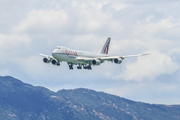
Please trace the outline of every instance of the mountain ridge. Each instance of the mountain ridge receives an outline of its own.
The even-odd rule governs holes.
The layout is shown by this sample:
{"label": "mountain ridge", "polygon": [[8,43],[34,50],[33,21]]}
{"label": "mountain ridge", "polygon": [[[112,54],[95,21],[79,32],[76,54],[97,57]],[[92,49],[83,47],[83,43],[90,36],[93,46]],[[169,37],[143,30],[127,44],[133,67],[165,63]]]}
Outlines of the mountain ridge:
{"label": "mountain ridge", "polygon": [[154,119],[161,120],[170,120],[168,119],[175,120],[180,119],[180,105],[161,105],[138,102],[126,99],[118,96],[112,95],[102,92],[97,92],[93,90],[82,88],[67,90],[63,89],[56,92],[51,91],[44,87],[31,85],[9,76],[0,77],[0,119],[5,120],[3,119],[10,120],[35,120],[33,119],[40,120],[72,120],[70,119],[77,120],[128,120],[141,120],[139,119],[150,120]]}

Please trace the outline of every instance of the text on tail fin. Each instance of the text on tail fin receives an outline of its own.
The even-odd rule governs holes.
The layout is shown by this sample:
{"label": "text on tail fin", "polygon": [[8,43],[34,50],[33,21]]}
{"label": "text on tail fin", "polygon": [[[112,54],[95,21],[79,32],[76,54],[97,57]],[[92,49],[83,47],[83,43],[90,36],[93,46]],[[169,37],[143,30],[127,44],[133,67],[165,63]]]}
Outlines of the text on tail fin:
{"label": "text on tail fin", "polygon": [[111,38],[109,37],[106,41],[102,48],[100,52],[102,54],[108,54],[110,44]]}
{"label": "text on tail fin", "polygon": [[105,48],[104,53],[107,54],[108,54],[109,46],[110,41],[109,41]]}

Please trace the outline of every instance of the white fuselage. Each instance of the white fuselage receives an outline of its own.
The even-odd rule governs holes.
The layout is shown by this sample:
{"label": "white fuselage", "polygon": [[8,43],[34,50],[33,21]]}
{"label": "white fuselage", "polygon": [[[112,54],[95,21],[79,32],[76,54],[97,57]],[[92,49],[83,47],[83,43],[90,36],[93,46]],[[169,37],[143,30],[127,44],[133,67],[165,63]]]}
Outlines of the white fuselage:
{"label": "white fuselage", "polygon": [[136,57],[140,56],[149,55],[149,53],[145,54],[132,55],[122,56],[108,56],[108,53],[111,39],[112,38],[108,37],[105,43],[100,50],[99,53],[93,53],[81,51],[75,50],[70,49],[65,47],[59,46],[57,46],[55,50],[52,52],[52,56],[47,55],[43,54],[40,53],[40,55],[44,57],[43,62],[46,63],[51,63],[54,65],[60,66],[60,62],[67,62],[68,65],[70,70],[73,70],[73,65],[77,65],[77,69],[82,69],[82,68],[90,70],[93,68],[90,66],[97,66],[101,64],[106,61],[112,62],[116,64],[121,64],[124,58],[132,57]]}
{"label": "white fuselage", "polygon": [[63,47],[57,46],[59,47],[55,47],[57,48],[53,51],[52,56],[59,61],[65,61],[69,63],[77,63],[81,64],[82,62],[82,64],[85,62],[79,61],[75,58],[79,57],[84,58],[82,57],[89,58],[96,58],[103,57],[107,57],[107,55],[103,54],[93,53],[80,51],[74,50],[68,49],[70,48]]}

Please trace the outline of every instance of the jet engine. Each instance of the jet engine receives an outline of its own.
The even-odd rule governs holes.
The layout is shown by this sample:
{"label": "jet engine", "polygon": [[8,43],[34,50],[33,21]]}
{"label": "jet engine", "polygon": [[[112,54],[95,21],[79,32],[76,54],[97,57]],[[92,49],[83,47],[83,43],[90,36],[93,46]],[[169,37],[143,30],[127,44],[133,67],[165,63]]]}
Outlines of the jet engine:
{"label": "jet engine", "polygon": [[122,59],[120,58],[115,58],[114,61],[114,63],[119,64],[121,64],[122,63]]}
{"label": "jet engine", "polygon": [[51,62],[51,58],[46,57],[46,58],[43,59],[43,62],[46,63],[50,63]]}
{"label": "jet engine", "polygon": [[92,63],[94,65],[100,65],[101,62],[98,60],[93,60]]}
{"label": "jet engine", "polygon": [[51,63],[54,65],[58,65],[59,67],[60,64],[57,60],[53,59]]}

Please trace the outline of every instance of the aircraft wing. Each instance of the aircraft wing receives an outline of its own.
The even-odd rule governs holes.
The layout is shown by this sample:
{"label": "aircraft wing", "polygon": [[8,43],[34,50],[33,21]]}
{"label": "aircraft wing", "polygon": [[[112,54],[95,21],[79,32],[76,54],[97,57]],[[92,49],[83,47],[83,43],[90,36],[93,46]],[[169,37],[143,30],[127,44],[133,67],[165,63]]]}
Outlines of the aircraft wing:
{"label": "aircraft wing", "polygon": [[152,53],[146,53],[144,54],[133,55],[121,56],[124,58],[133,57],[137,57],[141,56],[150,55]]}
{"label": "aircraft wing", "polygon": [[54,59],[53,58],[52,56],[51,56],[39,53],[39,55],[45,57]]}
{"label": "aircraft wing", "polygon": [[134,55],[120,56],[115,56],[101,57],[88,58],[82,57],[77,57],[76,59],[80,61],[86,61],[89,62],[87,61],[100,60],[101,62],[108,61],[112,61],[117,58],[121,58],[123,61],[124,58],[135,57],[143,56],[151,54],[152,53],[148,53],[144,54],[140,54]]}

